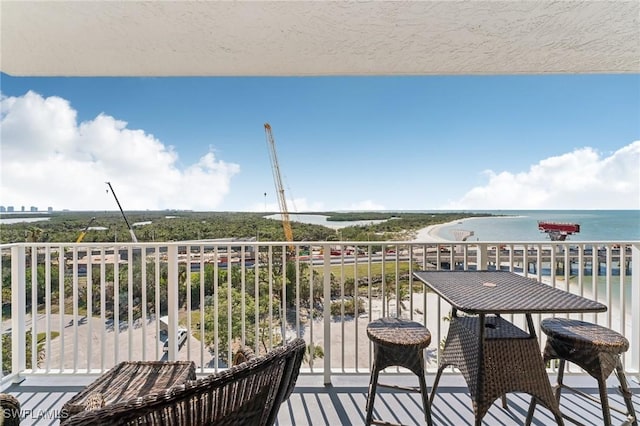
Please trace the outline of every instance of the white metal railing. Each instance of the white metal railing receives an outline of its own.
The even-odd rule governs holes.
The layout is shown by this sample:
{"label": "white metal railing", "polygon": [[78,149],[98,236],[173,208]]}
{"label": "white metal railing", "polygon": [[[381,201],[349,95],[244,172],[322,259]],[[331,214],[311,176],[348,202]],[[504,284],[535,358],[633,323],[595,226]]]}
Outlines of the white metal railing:
{"label": "white metal railing", "polygon": [[[412,272],[424,269],[504,269],[536,278],[558,288],[601,301],[609,307],[606,313],[582,315],[587,320],[618,330],[630,340],[630,350],[623,356],[626,372],[637,376],[640,362],[640,279],[631,266],[640,264],[640,242],[481,242],[419,243],[391,242],[308,242],[295,244],[295,256],[286,243],[204,242],[142,243],[28,243],[0,245],[3,319],[0,328],[3,338],[3,382],[28,374],[84,374],[104,371],[122,360],[185,359],[194,360],[202,374],[224,368],[238,344],[250,344],[257,352],[266,350],[293,336],[302,336],[312,348],[303,368],[304,373],[322,374],[327,384],[335,373],[369,373],[372,355],[366,332],[366,323],[381,316],[403,316],[423,323],[433,332],[430,369],[436,369],[437,350],[447,331],[449,306],[412,277]],[[179,329],[187,330],[185,342],[178,341]],[[523,319],[515,315],[509,319],[524,327]]]}

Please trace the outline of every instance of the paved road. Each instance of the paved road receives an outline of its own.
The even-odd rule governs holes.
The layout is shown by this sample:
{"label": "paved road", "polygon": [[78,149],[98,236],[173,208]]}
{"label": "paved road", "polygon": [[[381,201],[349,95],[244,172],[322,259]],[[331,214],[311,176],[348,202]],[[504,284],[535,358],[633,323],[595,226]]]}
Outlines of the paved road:
{"label": "paved road", "polygon": [[[162,345],[156,334],[155,322],[148,323],[145,334],[142,325],[128,330],[125,325],[119,333],[115,333],[112,326],[106,326],[100,318],[79,317],[78,324],[74,324],[74,315],[65,315],[61,318],[59,314],[52,314],[48,326],[52,332],[61,332],[58,336],[52,339],[49,344],[45,343],[45,358],[40,364],[40,368],[61,369],[59,368],[79,370],[109,368],[115,364],[116,342],[117,340],[118,361],[127,360],[149,360],[158,359],[163,356]],[[35,330],[39,333],[47,331],[47,319],[45,315],[39,315]],[[31,328],[32,324],[30,317],[26,322],[27,328]],[[4,323],[8,330],[10,323]],[[158,355],[155,354],[158,347]]]}
{"label": "paved road", "polygon": [[[45,343],[45,359],[40,362],[40,368],[57,370],[61,368],[70,370],[107,369],[116,364],[116,341],[118,354],[117,362],[128,360],[167,360],[169,356],[162,350],[166,336],[165,332],[156,333],[156,323],[154,318],[148,321],[146,328],[139,324],[130,329],[123,322],[118,333],[114,332],[111,320],[104,322],[99,318],[78,317],[78,323],[74,325],[74,316],[69,314],[62,317],[62,324],[60,315],[54,313],[50,318],[48,328],[53,332],[60,332],[60,335],[52,339],[47,347]],[[200,366],[200,341],[193,336],[189,336],[187,342],[180,347],[177,360],[193,360]],[[36,332],[41,333],[47,330],[47,317],[39,314],[36,325]],[[2,331],[8,334],[11,330],[11,321],[4,321]],[[208,366],[211,362],[211,355],[205,350],[203,363]],[[31,317],[27,317],[26,326],[29,330],[32,325]]]}

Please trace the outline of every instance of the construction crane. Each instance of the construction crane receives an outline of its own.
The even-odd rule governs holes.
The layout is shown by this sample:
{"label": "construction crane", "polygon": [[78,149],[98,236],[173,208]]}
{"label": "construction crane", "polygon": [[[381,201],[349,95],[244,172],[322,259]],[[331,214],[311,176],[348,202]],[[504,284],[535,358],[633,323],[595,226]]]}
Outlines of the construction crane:
{"label": "construction crane", "polygon": [[91,225],[96,219],[96,217],[92,217],[86,226],[77,238],[76,243],[80,243],[83,239],[88,231]]}
{"label": "construction crane", "polygon": [[127,226],[133,242],[138,244],[138,241],[134,232],[126,217],[124,212],[116,195],[110,182],[104,182],[108,185],[111,192],[114,197],[117,204],[124,220]]}
{"label": "construction crane", "polygon": [[[283,185],[274,140],[271,127],[269,123],[265,123],[264,126],[271,160],[273,177],[278,199],[284,231],[285,239],[289,244],[293,242],[293,234],[289,214],[286,203],[286,199]],[[294,248],[293,244],[289,245],[290,252],[294,252]]]}

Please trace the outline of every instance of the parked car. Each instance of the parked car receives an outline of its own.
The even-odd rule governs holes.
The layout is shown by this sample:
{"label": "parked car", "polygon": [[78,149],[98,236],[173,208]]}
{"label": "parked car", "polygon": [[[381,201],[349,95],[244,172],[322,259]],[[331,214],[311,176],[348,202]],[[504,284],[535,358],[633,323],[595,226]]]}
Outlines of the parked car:
{"label": "parked car", "polygon": [[[179,328],[177,332],[178,348],[179,350],[186,341],[188,334],[186,329],[182,328]],[[168,337],[164,344],[163,349],[164,352],[168,352],[169,344],[169,340]]]}

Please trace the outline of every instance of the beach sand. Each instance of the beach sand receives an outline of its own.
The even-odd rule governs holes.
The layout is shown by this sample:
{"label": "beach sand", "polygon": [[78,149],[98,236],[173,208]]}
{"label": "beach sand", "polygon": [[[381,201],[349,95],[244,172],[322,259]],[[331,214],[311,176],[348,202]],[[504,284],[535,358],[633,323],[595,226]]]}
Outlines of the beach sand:
{"label": "beach sand", "polygon": [[[381,300],[373,299],[369,308],[369,301],[364,299],[368,313],[361,314],[358,318],[347,318],[343,324],[338,317],[334,317],[330,323],[331,333],[331,361],[333,369],[349,371],[367,371],[372,362],[369,341],[366,332],[368,323],[383,316],[383,306]],[[404,300],[401,305],[401,318],[408,319],[424,324],[426,314],[426,324],[432,335],[432,339],[427,351],[428,369],[438,368],[435,364],[438,342],[444,338],[448,329],[448,321],[441,321],[449,312],[448,305],[442,304],[442,309],[438,309],[438,300],[436,295],[432,293],[414,293],[412,300]],[[323,318],[320,318],[304,325],[302,336],[309,344],[312,340],[315,345],[325,347]],[[396,316],[396,300],[391,300],[384,311],[384,316]],[[323,359],[315,360],[316,367],[322,369],[323,365]],[[425,300],[429,309],[425,312]]]}
{"label": "beach sand", "polygon": [[458,220],[446,223],[428,226],[417,231],[411,242],[448,242],[452,241],[441,237],[438,235],[442,227],[450,225],[459,222]]}

